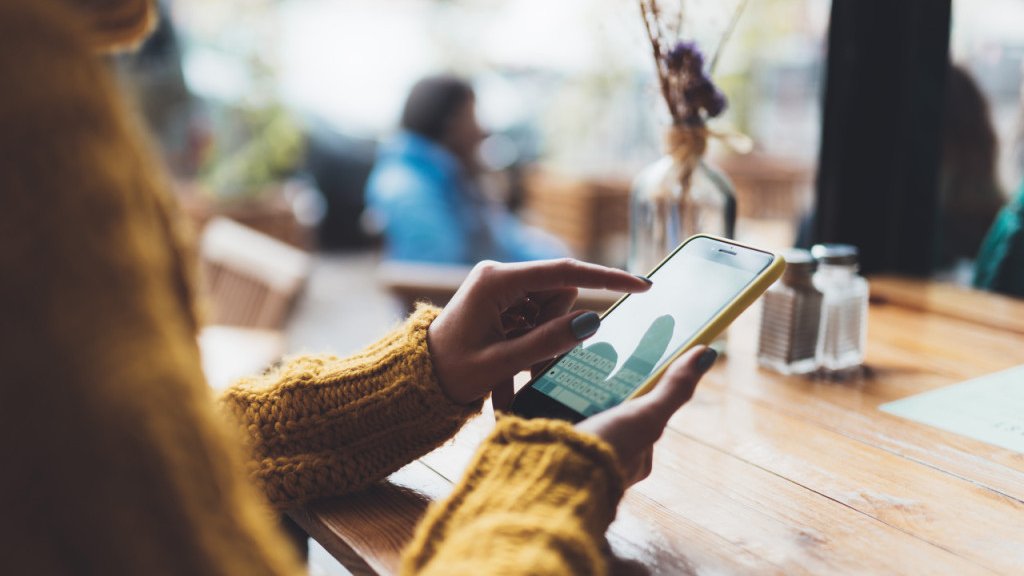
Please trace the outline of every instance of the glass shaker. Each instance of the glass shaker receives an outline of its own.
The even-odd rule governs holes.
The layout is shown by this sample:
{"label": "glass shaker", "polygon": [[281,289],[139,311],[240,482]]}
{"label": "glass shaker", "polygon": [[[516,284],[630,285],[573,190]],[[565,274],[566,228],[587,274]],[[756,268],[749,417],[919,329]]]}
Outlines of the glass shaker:
{"label": "glass shaker", "polygon": [[814,285],[812,278],[817,264],[808,250],[793,249],[783,254],[787,264],[783,277],[770,288],[763,297],[758,359],[760,365],[783,374],[805,374],[815,371],[818,365],[816,356],[823,295]]}
{"label": "glass shaker", "polygon": [[858,366],[863,362],[865,354],[869,292],[867,280],[858,274],[858,252],[855,246],[840,244],[820,244],[813,247],[811,253],[818,262],[818,269],[813,278],[814,284],[823,294],[822,316],[817,355],[819,366],[829,372],[838,372]]}

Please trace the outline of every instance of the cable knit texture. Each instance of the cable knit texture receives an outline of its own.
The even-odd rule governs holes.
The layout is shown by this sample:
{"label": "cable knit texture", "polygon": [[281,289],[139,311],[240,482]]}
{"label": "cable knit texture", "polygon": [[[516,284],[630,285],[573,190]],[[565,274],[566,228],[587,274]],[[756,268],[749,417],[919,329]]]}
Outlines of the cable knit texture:
{"label": "cable knit texture", "polygon": [[295,359],[266,376],[243,380],[224,394],[220,403],[241,425],[241,432],[251,448],[252,476],[275,505],[286,509],[307,501],[358,490],[394,471],[449,439],[482,405],[482,401],[467,405],[453,404],[440,390],[435,379],[426,340],[427,328],[440,310],[423,304],[404,325],[358,356],[342,360],[332,356],[309,356]]}
{"label": "cable knit texture", "polygon": [[469,466],[467,474],[449,498],[432,506],[404,556],[402,574],[445,575],[511,575],[516,574],[549,575],[605,575],[607,568],[601,544],[624,489],[624,475],[610,447],[591,436],[581,434],[565,422],[504,417]]}
{"label": "cable knit texture", "polygon": [[[480,406],[455,406],[438,390],[424,334],[438,310],[422,308],[399,328],[360,355],[344,360],[326,356],[295,359],[272,373],[238,383],[216,403],[204,382],[197,344],[192,270],[164,174],[138,121],[129,113],[104,65],[93,56],[97,39],[68,0],[0,0],[0,283],[0,512],[0,564],[5,574],[139,576],[275,576],[301,573],[301,566],[273,524],[268,499],[278,508],[361,488],[440,443]],[[419,536],[408,566],[440,574],[478,574],[491,565],[483,550],[466,552],[469,531],[497,550],[505,567],[516,548],[529,558],[544,557],[563,574],[600,569],[595,550],[619,492],[606,449],[558,424],[506,424],[488,441],[456,499],[435,511]],[[249,447],[249,482],[238,434]],[[520,569],[532,573],[532,560]]]}
{"label": "cable knit texture", "polygon": [[0,238],[0,365],[4,367],[0,389],[0,565],[5,574],[206,575],[277,575],[300,573],[301,567],[274,526],[256,491],[246,482],[239,450],[232,450],[201,372],[190,286],[192,281],[163,172],[138,121],[127,110],[107,69],[94,55],[94,40],[65,1],[4,1],[0,1]]}

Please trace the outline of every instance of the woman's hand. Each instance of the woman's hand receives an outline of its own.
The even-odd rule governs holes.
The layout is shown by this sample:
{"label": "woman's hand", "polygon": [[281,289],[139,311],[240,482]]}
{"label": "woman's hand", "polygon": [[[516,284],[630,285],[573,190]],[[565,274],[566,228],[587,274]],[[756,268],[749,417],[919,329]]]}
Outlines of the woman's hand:
{"label": "woman's hand", "polygon": [[700,378],[715,363],[717,352],[701,345],[689,351],[671,365],[653,390],[641,397],[626,402],[584,420],[575,426],[579,430],[594,434],[611,445],[616,453],[625,472],[628,486],[649,476],[652,467],[653,445],[660,437],[671,416],[690,399]]}
{"label": "woman's hand", "polygon": [[495,392],[495,409],[505,409],[512,393],[512,378],[519,372],[568,351],[596,331],[600,321],[596,313],[580,311],[569,315],[578,288],[602,288],[623,292],[644,292],[650,287],[650,281],[622,271],[568,259],[508,264],[482,262],[475,267],[448,305],[434,321],[428,331],[428,343],[441,389],[453,402],[468,403]]}

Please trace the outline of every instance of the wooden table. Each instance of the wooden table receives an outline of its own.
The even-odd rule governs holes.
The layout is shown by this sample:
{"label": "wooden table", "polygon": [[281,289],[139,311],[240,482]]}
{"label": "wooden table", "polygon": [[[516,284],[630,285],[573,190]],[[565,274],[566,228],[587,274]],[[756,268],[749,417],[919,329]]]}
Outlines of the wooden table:
{"label": "wooden table", "polygon": [[[1024,335],[1009,318],[1024,319],[1024,302],[901,279],[878,279],[879,290],[870,311],[867,374],[848,382],[776,375],[755,366],[757,313],[742,316],[730,334],[729,355],[705,377],[692,401],[677,413],[656,449],[653,474],[628,492],[608,533],[617,574],[1024,574],[1024,455],[880,412],[880,404],[1024,364]],[[428,503],[449,493],[481,438],[494,424],[487,412],[469,423],[454,441],[406,467],[365,493],[309,506],[292,514],[296,521],[355,574],[395,574],[400,551]],[[977,310],[976,315],[962,313],[965,296]],[[916,293],[929,298],[904,298]]]}

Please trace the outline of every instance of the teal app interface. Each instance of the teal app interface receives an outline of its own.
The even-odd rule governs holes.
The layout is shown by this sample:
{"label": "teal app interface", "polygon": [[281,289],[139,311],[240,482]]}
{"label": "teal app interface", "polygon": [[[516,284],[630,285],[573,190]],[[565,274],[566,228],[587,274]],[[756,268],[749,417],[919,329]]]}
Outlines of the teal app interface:
{"label": "teal app interface", "polygon": [[743,269],[681,252],[652,274],[653,286],[648,292],[629,296],[612,312],[604,318],[599,329],[586,345],[577,346],[551,368],[533,384],[534,388],[585,416],[589,416],[622,402],[671,357],[757,276],[755,271]]}

